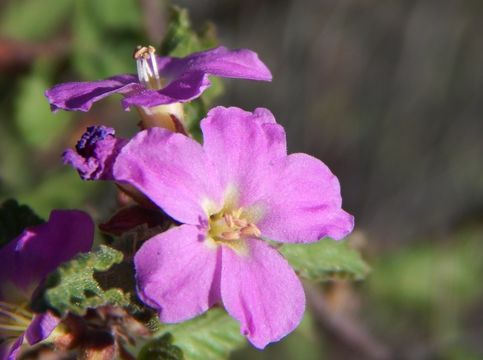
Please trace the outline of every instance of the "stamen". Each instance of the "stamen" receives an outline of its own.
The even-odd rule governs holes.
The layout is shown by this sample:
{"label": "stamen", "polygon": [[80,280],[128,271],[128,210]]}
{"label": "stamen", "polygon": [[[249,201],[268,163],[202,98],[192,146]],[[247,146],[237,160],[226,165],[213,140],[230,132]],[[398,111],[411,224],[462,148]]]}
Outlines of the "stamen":
{"label": "stamen", "polygon": [[235,231],[230,231],[232,232],[225,232],[221,233],[220,237],[225,240],[235,240],[240,238],[240,236],[239,232]]}
{"label": "stamen", "polygon": [[229,246],[238,251],[245,248],[244,241],[246,237],[261,237],[261,232],[254,223],[250,223],[247,219],[244,218],[244,212],[242,208],[235,209],[237,210],[222,211],[219,213],[211,215],[210,217],[209,238],[213,240],[215,244]]}
{"label": "stamen", "polygon": [[248,224],[248,222],[244,219],[234,219],[234,221],[235,225],[241,228],[243,228],[247,226]]}
{"label": "stamen", "polygon": [[139,81],[144,85],[149,88],[160,89],[162,86],[158,68],[157,61],[155,53],[155,48],[152,46],[138,46],[134,52],[133,57],[136,61],[138,76]]}
{"label": "stamen", "polygon": [[260,230],[257,228],[255,224],[251,223],[245,227],[240,230],[240,233],[245,236],[252,236],[259,237],[261,234]]}
{"label": "stamen", "polygon": [[234,220],[232,215],[230,214],[225,214],[224,217],[226,223],[230,228],[234,226]]}
{"label": "stamen", "polygon": [[28,327],[32,320],[33,315],[23,306],[18,306],[4,302],[0,302],[0,338],[5,337],[17,337],[25,331]]}

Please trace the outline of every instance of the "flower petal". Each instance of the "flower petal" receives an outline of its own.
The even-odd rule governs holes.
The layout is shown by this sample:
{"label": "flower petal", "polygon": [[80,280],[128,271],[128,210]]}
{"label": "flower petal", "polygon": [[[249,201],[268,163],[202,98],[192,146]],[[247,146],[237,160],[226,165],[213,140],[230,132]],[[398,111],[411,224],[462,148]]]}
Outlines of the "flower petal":
{"label": "flower petal", "polygon": [[158,235],[147,241],[136,254],[135,263],[138,294],[142,301],[159,311],[161,321],[170,323],[188,320],[204,312],[220,300],[219,278],[220,274],[220,251],[207,247],[204,242],[205,234],[196,227],[189,225],[181,225]]}
{"label": "flower petal", "polygon": [[207,220],[207,209],[203,206],[210,201],[219,204],[222,193],[215,170],[204,153],[200,144],[189,137],[159,128],[152,128],[141,132],[122,148],[113,167],[114,178],[118,181],[131,184],[146,195],[169,215],[180,222],[197,225]]}
{"label": "flower petal", "polygon": [[127,96],[122,101],[123,107],[126,109],[133,106],[153,107],[158,105],[189,101],[200,96],[205,89],[211,85],[207,75],[201,72],[190,72],[177,78],[161,90],[155,90],[143,88],[138,91]]}
{"label": "flower petal", "polygon": [[25,335],[29,344],[33,345],[45,339],[49,336],[59,323],[61,320],[50,312],[40,314],[36,314],[26,331]]}
{"label": "flower petal", "polygon": [[255,347],[262,349],[269,343],[280,340],[297,327],[301,320],[305,309],[305,295],[301,284],[295,273],[288,263],[277,251],[261,240],[248,239],[249,254],[245,256],[240,256],[228,247],[223,247],[221,282],[221,294],[223,303],[229,314],[241,323],[241,331]]}
{"label": "flower petal", "polygon": [[352,231],[354,224],[353,217],[340,208],[342,201],[339,182],[326,165],[319,160],[306,154],[292,154],[287,157],[285,168],[276,174],[277,178],[269,192],[256,205],[265,209],[263,218],[257,224],[263,236],[273,240],[284,242],[313,242],[327,236],[336,239],[341,239]]}
{"label": "flower petal", "polygon": [[219,47],[212,49],[195,53],[183,58],[173,58],[168,62],[160,63],[160,74],[169,78],[174,78],[187,73],[199,71],[210,75],[214,75],[224,77],[270,81],[272,76],[269,70],[263,62],[259,59],[257,54],[251,50],[245,49],[230,50],[225,47]]}
{"label": "flower petal", "polygon": [[[12,284],[30,294],[41,280],[63,262],[68,260],[78,253],[89,251],[93,241],[94,225],[90,217],[85,212],[74,210],[53,210],[48,222],[34,227],[28,228],[18,237],[0,249],[0,285]],[[0,299],[9,295],[1,293]]]}
{"label": "flower petal", "polygon": [[257,200],[272,187],[272,180],[286,157],[286,143],[284,130],[280,125],[276,124],[272,114],[266,109],[256,109],[253,113],[234,107],[227,108],[217,107],[209,111],[208,115],[201,123],[204,140],[204,148],[207,155],[219,170],[223,188],[232,187],[238,190],[239,206],[248,206]]}
{"label": "flower petal", "polygon": [[24,335],[22,335],[16,339],[15,342],[8,341],[2,342],[0,344],[0,360],[15,360],[22,344],[24,339]]}
{"label": "flower petal", "polygon": [[136,90],[143,86],[139,84],[136,75],[124,74],[111,77],[103,80],[88,82],[72,82],[59,84],[46,91],[45,95],[50,103],[52,111],[56,111],[62,109],[72,111],[88,111],[91,107],[93,103],[115,93],[126,94]]}

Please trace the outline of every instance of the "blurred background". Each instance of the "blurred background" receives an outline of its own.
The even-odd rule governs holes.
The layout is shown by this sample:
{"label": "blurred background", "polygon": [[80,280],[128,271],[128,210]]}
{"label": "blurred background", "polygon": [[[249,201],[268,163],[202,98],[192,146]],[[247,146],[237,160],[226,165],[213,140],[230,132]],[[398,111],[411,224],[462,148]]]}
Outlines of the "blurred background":
{"label": "blurred background", "polygon": [[[350,241],[361,250],[373,270],[365,282],[354,284],[338,282],[324,286],[324,299],[307,293],[310,312],[297,332],[262,353],[246,347],[232,356],[236,359],[483,359],[483,289],[480,278],[483,273],[483,98],[483,2],[476,0],[395,0],[386,2],[371,0],[204,0],[180,0],[172,3],[188,8],[195,27],[200,28],[209,20],[215,24],[220,43],[232,48],[246,47],[255,50],[274,73],[273,83],[225,80],[225,93],[217,103],[245,108],[268,107],[286,128],[290,152],[307,152],[325,161],[341,181],[345,209],[356,216],[356,232]],[[73,146],[88,125],[103,123],[114,127],[122,136],[134,133],[138,119],[135,112],[122,112],[116,97],[97,103],[89,114],[60,112],[52,115],[43,94],[46,88],[63,81],[92,80],[136,70],[130,54],[138,43],[158,45],[166,29],[168,2],[160,0],[4,0],[0,2],[0,201],[13,196],[46,217],[52,208],[86,208],[98,221],[104,221],[115,207],[115,190],[111,184],[81,182],[75,172],[61,165],[60,155],[64,148]]]}

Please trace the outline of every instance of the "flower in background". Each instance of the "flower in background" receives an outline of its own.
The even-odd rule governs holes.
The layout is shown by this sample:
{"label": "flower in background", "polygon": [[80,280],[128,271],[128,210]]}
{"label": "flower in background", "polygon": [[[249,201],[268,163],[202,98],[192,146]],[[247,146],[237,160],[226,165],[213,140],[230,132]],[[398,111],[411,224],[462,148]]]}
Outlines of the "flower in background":
{"label": "flower in background", "polygon": [[[103,80],[88,82],[75,82],[59,84],[45,92],[53,111],[60,109],[69,110],[88,111],[93,103],[112,94],[118,93],[123,95],[122,105],[126,109],[135,106],[148,123],[157,119],[156,114],[170,113],[182,122],[182,108],[175,105],[198,98],[211,84],[208,75],[213,75],[222,77],[269,81],[272,79],[270,71],[259,59],[256,53],[247,49],[231,50],[221,47],[195,53],[183,58],[169,57],[161,57],[154,54],[154,47],[139,47],[134,54],[137,65],[137,76],[128,74],[117,75]],[[174,131],[177,127],[176,121],[172,121],[163,117],[160,121],[162,126]]]}
{"label": "flower in background", "polygon": [[252,113],[236,108],[217,107],[211,110],[201,124],[204,137],[203,145],[184,135],[157,128],[142,131],[122,148],[114,163],[113,174],[116,180],[134,186],[181,224],[148,240],[135,255],[135,262],[138,293],[143,302],[159,311],[161,321],[170,323],[184,321],[199,315],[217,303],[222,303],[229,314],[241,323],[241,331],[255,347],[263,348],[269,343],[281,339],[298,325],[304,312],[305,298],[302,286],[294,271],[280,253],[265,240],[272,240],[284,243],[303,243],[314,242],[326,236],[341,239],[353,230],[353,217],[342,210],[339,181],[320,160],[305,154],[287,155],[285,133],[267,109],[257,109]]}
{"label": "flower in background", "polygon": [[86,252],[90,250],[93,242],[94,225],[90,217],[84,212],[73,210],[54,210],[50,215],[48,222],[25,230],[15,239],[0,249],[0,360],[14,360],[25,338],[29,344],[33,345],[47,338],[59,323],[60,319],[49,312],[38,314],[33,314],[28,307],[31,297],[45,277],[63,262],[67,261],[80,252]]}

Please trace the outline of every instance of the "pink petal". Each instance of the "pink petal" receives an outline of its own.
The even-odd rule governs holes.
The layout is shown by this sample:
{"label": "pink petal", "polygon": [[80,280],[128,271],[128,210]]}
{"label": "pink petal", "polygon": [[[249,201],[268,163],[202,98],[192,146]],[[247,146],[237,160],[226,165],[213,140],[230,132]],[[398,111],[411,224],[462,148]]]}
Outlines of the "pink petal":
{"label": "pink petal", "polygon": [[15,341],[10,341],[0,342],[0,360],[13,360],[17,359],[17,356],[23,343],[24,337],[23,333],[22,335],[18,337]]}
{"label": "pink petal", "polygon": [[204,138],[204,148],[207,155],[219,170],[223,189],[231,186],[239,191],[239,206],[245,206],[250,205],[272,187],[272,181],[280,165],[286,157],[286,148],[285,133],[282,127],[276,124],[272,114],[266,109],[257,109],[252,113],[233,107],[229,108],[217,107],[210,111],[205,119],[201,122]]}
{"label": "pink petal", "polygon": [[200,224],[200,222],[206,221],[207,215],[204,205],[207,201],[220,202],[222,191],[218,183],[216,172],[204,153],[201,145],[192,139],[180,134],[159,128],[152,128],[136,135],[120,152],[113,167],[113,175],[117,181],[129,183],[142,192],[172,217],[181,222],[191,224]]}
{"label": "pink petal", "polygon": [[167,104],[179,102],[186,102],[198,97],[203,93],[203,91],[211,85],[207,74],[200,72],[190,72],[174,80],[165,87],[160,90],[142,89],[125,97],[122,101],[125,110],[131,106],[137,106],[152,107],[163,104]]}
{"label": "pink petal", "polygon": [[265,215],[257,225],[263,236],[273,240],[284,242],[313,242],[327,236],[336,239],[341,239],[352,231],[355,219],[341,208],[342,201],[338,179],[331,172],[326,165],[319,160],[306,154],[293,154],[287,157],[286,165],[277,175],[277,179],[270,190],[257,205],[265,209]]}
{"label": "pink petal", "polygon": [[249,79],[256,80],[271,81],[272,77],[271,73],[264,63],[260,60],[255,52],[247,49],[241,49],[231,50],[223,46],[195,53],[183,58],[172,58],[164,64],[160,66],[161,75],[173,78],[184,74],[188,74],[192,72],[201,72],[212,75],[223,77]]}
{"label": "pink petal", "polygon": [[229,314],[241,323],[241,331],[255,347],[262,349],[269,343],[280,340],[297,327],[303,316],[305,305],[305,295],[301,284],[295,273],[288,263],[277,251],[261,240],[248,239],[249,254],[245,256],[240,256],[228,247],[223,247],[221,282],[221,294],[224,305]]}
{"label": "pink petal", "polygon": [[56,111],[62,109],[72,111],[88,111],[94,103],[106,97],[115,93],[126,94],[138,90],[143,87],[139,84],[136,76],[127,74],[122,74],[102,80],[89,82],[72,82],[59,84],[46,91],[45,95],[50,103],[52,111]]}
{"label": "pink petal", "polygon": [[[14,240],[0,249],[0,288],[3,283],[12,283],[18,288],[23,290],[26,296],[30,297],[31,293],[42,279],[64,262],[70,259],[80,252],[85,252],[91,249],[94,233],[94,224],[89,215],[85,212],[74,210],[53,210],[50,215],[48,222],[34,227],[28,228]],[[1,292],[0,301],[10,294]]]}
{"label": "pink petal", "polygon": [[30,324],[25,333],[27,340],[30,345],[33,345],[45,339],[49,336],[59,323],[60,319],[51,313],[49,311],[45,313],[39,314],[36,315]]}
{"label": "pink petal", "polygon": [[160,311],[160,320],[168,323],[185,321],[201,314],[220,300],[219,278],[220,274],[220,260],[221,252],[206,246],[204,242],[205,234],[193,225],[182,225],[171,229],[152,238],[145,243],[137,253],[135,257],[136,276],[138,287],[138,294],[142,301],[148,305]]}

